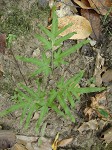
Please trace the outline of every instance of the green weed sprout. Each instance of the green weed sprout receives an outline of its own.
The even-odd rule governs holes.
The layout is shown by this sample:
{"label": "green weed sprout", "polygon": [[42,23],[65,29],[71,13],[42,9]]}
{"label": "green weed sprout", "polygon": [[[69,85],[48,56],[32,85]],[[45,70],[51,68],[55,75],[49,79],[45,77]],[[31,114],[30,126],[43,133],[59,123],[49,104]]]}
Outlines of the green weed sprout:
{"label": "green weed sprout", "polygon": [[7,47],[10,48],[11,48],[12,42],[14,40],[18,37],[17,36],[13,34],[9,34],[6,39],[7,41]]}
{"label": "green weed sprout", "polygon": [[[13,105],[9,108],[0,113],[0,116],[3,116],[13,112],[13,111],[21,109],[22,113],[20,123],[23,123],[24,119],[25,118],[26,118],[25,123],[26,130],[29,126],[33,113],[37,111],[40,112],[39,118],[36,123],[36,131],[38,131],[45,119],[45,118],[49,112],[49,110],[53,110],[56,114],[61,116],[68,120],[68,118],[73,122],[75,122],[75,117],[72,113],[71,110],[75,108],[75,101],[80,99],[80,95],[86,93],[96,92],[104,90],[104,88],[92,87],[82,87],[78,86],[84,74],[83,70],[76,74],[76,75],[71,77],[67,80],[64,79],[64,77],[61,77],[59,81],[58,80],[55,86],[55,87],[51,89],[47,89],[45,85],[43,88],[41,84],[37,79],[36,83],[37,87],[37,91],[23,84],[20,84],[20,89],[18,88],[16,94],[17,92],[16,98],[17,96],[17,103]],[[60,49],[62,48],[61,43],[66,40],[73,36],[76,33],[70,33],[66,35],[63,37],[59,37],[60,32],[61,33],[71,26],[73,24],[69,24],[63,28],[59,30],[58,27],[58,19],[55,10],[53,12],[53,19],[52,24],[51,31],[50,31],[40,24],[39,27],[48,37],[47,39],[39,34],[36,35],[36,38],[43,43],[43,50],[41,54],[41,59],[33,58],[27,58],[19,56],[16,58],[25,62],[31,63],[37,66],[37,70],[31,75],[35,76],[39,74],[43,74],[43,78],[46,78],[46,83],[48,82],[50,75],[54,75],[54,70],[55,68],[59,68],[62,64],[66,64],[64,58],[67,57],[81,47],[89,42],[88,40],[84,40],[77,44],[63,51]],[[48,50],[51,54],[51,57],[47,57],[46,53]],[[58,48],[55,50],[56,45]],[[57,107],[60,105],[61,108]]]}

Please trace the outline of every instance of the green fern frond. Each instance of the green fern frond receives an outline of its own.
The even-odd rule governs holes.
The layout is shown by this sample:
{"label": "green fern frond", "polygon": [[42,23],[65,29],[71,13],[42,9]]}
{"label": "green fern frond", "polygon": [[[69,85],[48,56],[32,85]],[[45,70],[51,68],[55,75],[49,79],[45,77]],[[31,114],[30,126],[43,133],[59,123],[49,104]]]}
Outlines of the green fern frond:
{"label": "green fern frond", "polygon": [[54,40],[54,36],[51,31],[50,31],[42,25],[38,25],[41,30],[52,40]]}
{"label": "green fern frond", "polygon": [[28,127],[30,123],[31,117],[32,119],[33,114],[35,111],[35,103],[34,103],[30,105],[29,104],[29,109],[30,107],[28,114],[26,118],[25,125],[25,129],[28,129]]}
{"label": "green fern frond", "polygon": [[68,33],[68,34],[56,40],[54,44],[55,46],[59,46],[60,44],[66,40],[67,40],[72,37],[75,33],[76,32],[71,32],[73,33]]}
{"label": "green fern frond", "polygon": [[26,104],[25,102],[21,103],[20,103],[13,105],[9,108],[1,112],[0,113],[0,117],[2,117],[15,111],[24,107]]}
{"label": "green fern frond", "polygon": [[[24,89],[27,92],[27,94],[25,94],[22,92],[20,90],[19,95],[21,92],[22,96],[25,96],[25,99],[27,99],[29,102],[30,100],[28,100],[28,99],[32,98],[32,99],[35,99],[38,100],[39,99],[38,93],[35,93],[34,90],[28,87],[29,87],[21,83],[18,85],[23,88],[22,89]],[[29,95],[29,98],[28,98]],[[27,97],[26,97],[27,96]]]}
{"label": "green fern frond", "polygon": [[77,93],[74,89],[72,92],[71,90],[72,96],[73,94],[76,100],[80,100],[80,96],[79,93]]}
{"label": "green fern frond", "polygon": [[56,13],[56,11],[54,9],[52,12],[53,21],[52,19],[51,33],[53,34],[55,40],[56,36],[57,38],[58,25],[58,19]]}
{"label": "green fern frond", "polygon": [[84,72],[83,70],[81,71],[77,74],[66,81],[65,84],[66,86],[70,86],[72,89],[74,87],[79,83],[83,76]]}
{"label": "green fern frond", "polygon": [[[56,36],[56,37],[61,33],[65,31],[67,29],[73,25],[73,23],[71,23],[67,25],[57,31]],[[76,32],[75,34],[77,34]]]}
{"label": "green fern frond", "polygon": [[52,103],[52,108],[51,106],[52,110],[54,110],[55,111],[57,115],[64,117],[66,120],[67,117],[56,105],[55,103]]}
{"label": "green fern frond", "polygon": [[26,117],[26,113],[29,108],[29,104],[27,102],[27,105],[25,105],[22,111],[22,113],[20,119],[20,125],[22,125],[24,121],[24,120]]}
{"label": "green fern frond", "polygon": [[50,58],[47,58],[46,54],[44,53],[42,53],[42,60],[38,60],[37,58],[29,58],[18,56],[17,55],[16,59],[21,60],[25,62],[31,63],[38,66],[38,69],[34,71],[31,75],[31,76],[35,76],[43,72],[47,77],[49,75],[51,71],[50,64]]}
{"label": "green fern frond", "polygon": [[105,90],[105,88],[104,87],[98,88],[100,87],[87,87],[83,88],[75,88],[75,91],[78,93],[82,94],[86,93],[99,92]]}
{"label": "green fern frond", "polygon": [[45,50],[50,50],[52,47],[52,43],[42,36],[38,34],[35,36],[35,37],[44,44]]}
{"label": "green fern frond", "polygon": [[60,49],[56,52],[54,52],[54,62],[53,63],[55,67],[58,67],[63,64],[63,65],[67,65],[68,63],[66,61],[65,62],[63,58],[60,58],[61,52],[62,54],[61,48],[58,48]]}
{"label": "green fern frond", "polygon": [[38,132],[39,128],[41,125],[44,119],[44,118],[48,112],[48,107],[46,105],[44,106],[40,109],[40,113],[41,112],[38,120],[36,126],[36,132]]}
{"label": "green fern frond", "polygon": [[78,43],[70,48],[65,50],[64,51],[64,52],[60,54],[59,58],[63,59],[64,58],[75,52],[75,51],[79,49],[86,44],[89,43],[89,40],[85,40],[81,41],[80,43]]}
{"label": "green fern frond", "polygon": [[36,58],[30,58],[18,56],[15,57],[17,58],[15,59],[20,60],[24,62],[31,63],[35,65],[39,65],[40,64],[40,60],[39,60]]}
{"label": "green fern frond", "polygon": [[57,98],[59,102],[59,103],[65,112],[67,116],[71,119],[72,122],[75,122],[75,119],[71,112],[64,99],[63,100],[63,95],[62,97],[60,92],[57,97]]}
{"label": "green fern frond", "polygon": [[67,99],[69,102],[71,106],[71,108],[74,108],[75,107],[75,103],[74,98],[72,95],[72,93],[68,91],[67,95]]}

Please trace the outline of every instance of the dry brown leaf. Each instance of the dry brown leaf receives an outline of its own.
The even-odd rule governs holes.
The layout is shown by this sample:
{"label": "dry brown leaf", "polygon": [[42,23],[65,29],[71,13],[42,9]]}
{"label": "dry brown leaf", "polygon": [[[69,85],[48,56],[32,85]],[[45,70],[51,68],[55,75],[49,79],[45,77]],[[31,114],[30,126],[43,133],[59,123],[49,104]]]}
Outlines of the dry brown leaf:
{"label": "dry brown leaf", "polygon": [[96,113],[97,115],[97,116],[103,120],[108,121],[112,118],[112,116],[110,112],[107,108],[107,92],[105,91],[101,93],[95,95],[95,97],[91,97],[91,102],[90,107],[85,108],[84,113],[87,117],[88,114],[89,117],[89,121]]}
{"label": "dry brown leaf", "polygon": [[98,128],[98,124],[97,120],[91,120],[86,124],[88,124],[91,130],[97,130]]}
{"label": "dry brown leaf", "polygon": [[73,141],[73,138],[67,138],[69,139],[64,139],[58,142],[58,147],[63,147],[69,144]]}
{"label": "dry brown leaf", "polygon": [[106,71],[102,76],[102,81],[106,83],[111,82],[112,80],[112,69],[110,69]]}
{"label": "dry brown leaf", "polygon": [[78,34],[73,35],[70,39],[84,39],[88,37],[90,37],[88,36],[92,33],[92,29],[89,21],[83,17],[81,16],[75,15],[77,16],[66,16],[62,18],[58,18],[58,25],[59,29],[60,29],[67,25],[71,23],[72,23],[74,24],[59,35],[63,36],[67,35],[67,34],[72,32],[76,32]]}
{"label": "dry brown leaf", "polygon": [[88,19],[91,24],[93,32],[92,33],[90,36],[94,39],[96,40],[99,39],[101,31],[101,27],[100,23],[101,23],[100,19],[100,15],[93,10],[91,10],[81,9],[81,15],[87,19]]}
{"label": "dry brown leaf", "polygon": [[12,149],[10,150],[28,150],[26,147],[21,144],[16,143]]}
{"label": "dry brown leaf", "polygon": [[15,145],[15,149],[11,149],[14,150],[20,150],[18,149],[23,150],[34,150],[33,145],[33,143],[37,142],[38,138],[39,137],[33,137],[32,135],[32,137],[20,135],[16,135],[17,143],[17,145]]}
{"label": "dry brown leaf", "polygon": [[16,135],[17,141],[18,143],[26,145],[28,143],[36,142],[38,139],[38,137],[32,137],[20,135]]}
{"label": "dry brown leaf", "polygon": [[64,139],[59,141],[58,138],[59,140],[59,133],[58,133],[55,138],[54,143],[53,141],[52,148],[53,150],[57,150],[58,147],[63,147],[71,143],[73,139],[73,138]]}
{"label": "dry brown leaf", "polygon": [[86,125],[85,121],[78,129],[78,130],[81,134],[85,131],[88,131],[90,129],[88,125],[87,123]]}
{"label": "dry brown leaf", "polygon": [[91,7],[96,11],[97,11],[97,13],[104,15],[106,15],[109,10],[109,9],[112,5],[112,4],[111,0],[88,0],[90,4]]}
{"label": "dry brown leaf", "polygon": [[112,143],[112,127],[110,128],[103,133],[102,134],[101,136],[104,141],[105,139],[105,142],[109,144],[111,141]]}
{"label": "dry brown leaf", "polygon": [[97,130],[98,129],[98,125],[97,120],[91,120],[88,122],[84,122],[78,129],[78,130],[82,135],[82,132],[90,130]]}
{"label": "dry brown leaf", "polygon": [[102,105],[103,106],[107,105],[106,104],[106,92],[105,91],[98,94],[95,95],[95,97],[91,97],[91,103],[92,101],[91,106],[93,108],[97,108]]}
{"label": "dry brown leaf", "polygon": [[106,106],[107,106],[107,102],[106,97],[107,92],[105,91],[101,93],[95,95],[95,97],[91,97],[91,103],[90,107],[87,107],[84,111],[85,115],[88,115],[90,118],[91,119],[93,115],[93,114],[97,114],[98,117],[103,119],[104,120],[109,120],[111,117],[111,115]]}
{"label": "dry brown leaf", "polygon": [[85,9],[91,9],[91,7],[87,5],[86,6],[87,2],[85,5],[85,2],[77,0],[72,0],[82,8]]}
{"label": "dry brown leaf", "polygon": [[89,0],[82,0],[80,1],[86,5],[86,6],[90,7],[90,5],[88,1]]}
{"label": "dry brown leaf", "polygon": [[0,130],[0,149],[4,149],[11,148],[16,142],[16,136],[14,132],[5,130]]}
{"label": "dry brown leaf", "polygon": [[90,121],[90,119],[91,119],[94,113],[94,112],[93,108],[88,107],[86,108],[85,108],[84,112],[85,116],[88,116]]}
{"label": "dry brown leaf", "polygon": [[101,86],[102,82],[102,80],[101,75],[103,71],[104,73],[105,68],[104,67],[104,59],[100,54],[98,51],[97,55],[95,65],[94,78],[95,76],[96,84],[97,86]]}
{"label": "dry brown leaf", "polygon": [[98,102],[95,97],[91,97],[91,103],[92,101],[91,106],[91,108],[94,109],[98,108],[99,106]]}
{"label": "dry brown leaf", "polygon": [[101,103],[102,100],[106,100],[106,92],[105,91],[100,93],[99,93],[95,95],[96,101],[97,101]]}

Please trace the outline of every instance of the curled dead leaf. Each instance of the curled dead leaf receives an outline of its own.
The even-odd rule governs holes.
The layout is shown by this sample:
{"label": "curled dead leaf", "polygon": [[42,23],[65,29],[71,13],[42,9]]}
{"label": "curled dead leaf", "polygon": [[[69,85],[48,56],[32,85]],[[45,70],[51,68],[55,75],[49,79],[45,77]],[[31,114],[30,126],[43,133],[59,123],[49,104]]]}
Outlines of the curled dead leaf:
{"label": "curled dead leaf", "polygon": [[10,150],[28,150],[26,147],[21,144],[16,143],[12,149]]}
{"label": "curled dead leaf", "polygon": [[72,0],[82,8],[85,9],[91,9],[91,7],[87,5],[87,2],[85,5],[85,2],[77,0]]}
{"label": "curled dead leaf", "polygon": [[90,7],[90,5],[88,1],[89,0],[82,0],[80,1],[86,5],[86,6]]}
{"label": "curled dead leaf", "polygon": [[98,94],[95,95],[95,97],[91,97],[91,103],[92,101],[91,106],[93,108],[100,108],[98,107],[102,105],[105,106],[106,104],[106,92],[105,91]]}
{"label": "curled dead leaf", "polygon": [[81,9],[81,15],[87,19],[88,19],[91,24],[93,32],[92,33],[90,36],[92,37],[90,38],[97,39],[95,40],[99,39],[101,31],[101,21],[100,16],[96,11],[92,10]]}
{"label": "curled dead leaf", "polygon": [[78,130],[82,135],[82,132],[90,130],[97,130],[98,128],[98,124],[97,120],[91,120],[88,122],[84,122],[78,129]]}
{"label": "curled dead leaf", "polygon": [[19,143],[26,145],[28,143],[36,142],[38,139],[38,137],[32,137],[21,135],[16,135],[17,141]]}
{"label": "curled dead leaf", "polygon": [[69,144],[73,141],[73,138],[67,138],[69,139],[64,139],[58,142],[58,147],[63,147]]}
{"label": "curled dead leaf", "polygon": [[38,141],[38,137],[32,136],[16,135],[16,137],[17,141],[16,139],[17,143],[14,147],[15,148],[11,150],[36,150],[33,148],[33,144],[37,142]]}
{"label": "curled dead leaf", "polygon": [[89,120],[91,119],[94,113],[93,109],[89,107],[85,108],[84,112],[85,116],[88,116]]}
{"label": "curled dead leaf", "polygon": [[111,0],[88,0],[90,4],[91,7],[96,11],[97,11],[97,13],[104,15],[106,15],[108,13],[109,9],[112,5],[112,4]]}
{"label": "curled dead leaf", "polygon": [[98,117],[103,119],[104,120],[109,120],[111,118],[111,114],[107,108],[107,99],[106,98],[107,92],[105,91],[101,93],[95,95],[95,97],[91,97],[91,102],[90,107],[85,108],[84,113],[86,116],[89,116],[89,121],[93,116],[93,115],[97,114]]}
{"label": "curled dead leaf", "polygon": [[60,36],[64,36],[68,34],[68,33],[75,32],[78,34],[74,34],[70,39],[84,39],[88,37],[90,37],[88,36],[92,33],[92,29],[89,21],[85,18],[81,16],[77,15],[75,16],[66,16],[62,18],[58,18],[58,25],[59,29],[60,29],[67,25],[71,23],[73,23],[73,25],[60,34]]}
{"label": "curled dead leaf", "polygon": [[58,133],[55,138],[54,143],[53,141],[52,148],[53,150],[57,150],[58,147],[64,147],[69,144],[73,141],[73,140],[72,136],[71,138],[64,139],[59,141],[58,138],[59,140],[59,133]]}
{"label": "curled dead leaf", "polygon": [[105,69],[104,64],[104,59],[100,54],[100,52],[98,52],[97,55],[95,65],[94,78],[95,76],[96,84],[97,86],[101,86],[102,82],[101,74],[103,73]]}

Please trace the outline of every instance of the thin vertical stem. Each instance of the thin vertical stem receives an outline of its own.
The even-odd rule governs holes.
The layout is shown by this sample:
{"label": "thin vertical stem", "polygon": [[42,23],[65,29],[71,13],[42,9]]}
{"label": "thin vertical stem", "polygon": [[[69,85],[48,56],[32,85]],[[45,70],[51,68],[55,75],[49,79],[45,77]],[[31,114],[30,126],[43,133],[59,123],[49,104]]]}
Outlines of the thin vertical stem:
{"label": "thin vertical stem", "polygon": [[13,52],[12,52],[11,48],[9,48],[10,52],[11,52],[15,62],[17,66],[22,77],[27,87],[27,83],[25,78],[23,74],[17,61],[15,57]]}
{"label": "thin vertical stem", "polygon": [[52,44],[51,55],[51,63],[52,73],[53,75],[54,65],[53,63],[54,59],[54,40],[52,40]]}

